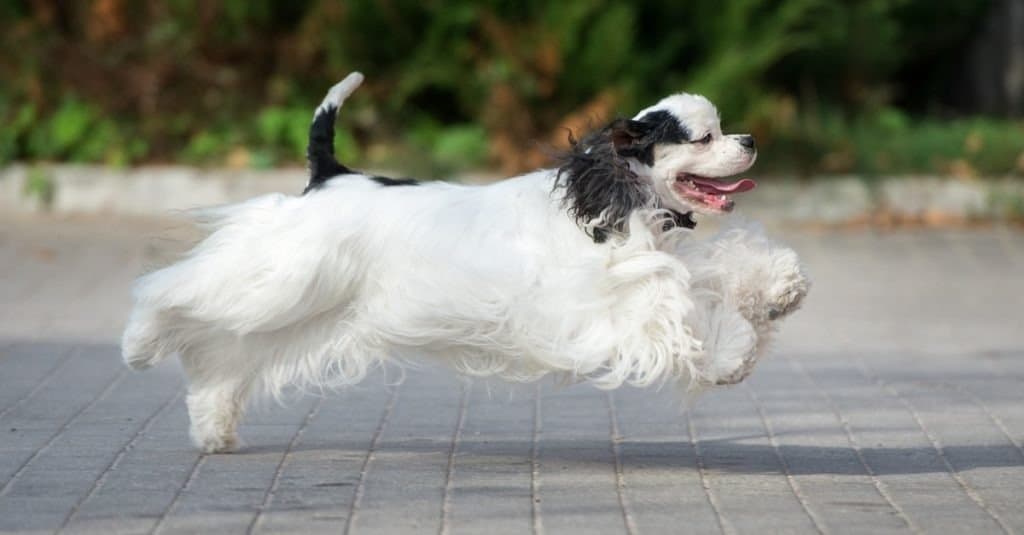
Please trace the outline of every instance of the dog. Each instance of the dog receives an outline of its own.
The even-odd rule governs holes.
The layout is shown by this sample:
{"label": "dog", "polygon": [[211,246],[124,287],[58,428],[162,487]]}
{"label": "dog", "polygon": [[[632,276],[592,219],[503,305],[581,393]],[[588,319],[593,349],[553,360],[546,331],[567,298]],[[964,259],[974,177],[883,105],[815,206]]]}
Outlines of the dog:
{"label": "dog", "polygon": [[527,382],[552,374],[609,390],[623,385],[679,384],[685,392],[740,382],[749,374],[780,320],[798,308],[810,285],[795,251],[768,239],[757,225],[733,226],[704,241],[693,236],[696,214],[723,214],[735,206],[731,196],[755,187],[752,179],[724,180],[749,169],[758,155],[751,135],[723,135],[715,107],[704,97],[685,93],[669,96],[630,119],[619,118],[572,143],[557,166],[483,186],[378,177],[354,171],[334,159],[333,142],[336,112],[364,78],[354,72],[332,88],[313,116],[308,151],[310,179],[302,195],[270,194],[236,204],[194,211],[195,219],[207,236],[180,261],[139,278],[134,288],[134,306],[122,339],[123,359],[133,369],[143,369],[177,353],[188,381],[187,403],[192,441],[204,452],[227,452],[238,448],[237,425],[251,396],[279,398],[289,386],[318,389],[355,384],[384,363],[436,358],[463,375]]}

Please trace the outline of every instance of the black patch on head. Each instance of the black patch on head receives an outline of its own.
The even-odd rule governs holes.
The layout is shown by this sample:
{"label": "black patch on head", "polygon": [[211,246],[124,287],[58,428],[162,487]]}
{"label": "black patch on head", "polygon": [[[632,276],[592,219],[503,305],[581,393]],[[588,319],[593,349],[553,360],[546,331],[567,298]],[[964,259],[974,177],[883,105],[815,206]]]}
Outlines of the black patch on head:
{"label": "black patch on head", "polygon": [[602,129],[587,135],[578,141],[571,133],[569,137],[570,149],[561,156],[555,188],[565,188],[565,200],[569,214],[582,226],[603,217],[603,223],[591,229],[588,233],[596,243],[604,243],[611,232],[622,232],[629,214],[637,209],[651,205],[652,195],[648,187],[629,167],[626,156],[632,156],[633,139],[641,134],[631,120],[619,119]]}
{"label": "black patch on head", "polygon": [[639,118],[638,121],[648,124],[650,129],[649,135],[650,141],[655,144],[662,143],[673,143],[677,144],[689,141],[692,134],[687,127],[681,124],[676,116],[669,112],[664,110],[650,112]]}
{"label": "black patch on head", "polygon": [[420,181],[412,178],[398,178],[398,179],[380,176],[373,176],[369,179],[383,186],[415,186],[420,185]]}
{"label": "black patch on head", "polygon": [[342,174],[349,174],[354,172],[337,161],[334,155],[334,124],[338,107],[331,105],[316,115],[310,127],[309,141],[307,152],[310,174],[310,180],[303,194],[319,187],[330,178]]}
{"label": "black patch on head", "polygon": [[689,141],[691,133],[685,126],[681,125],[676,117],[666,110],[649,112],[636,120],[618,120],[624,126],[617,130],[617,137],[613,140],[620,155],[635,158],[639,161],[649,166],[654,166],[654,149],[657,144],[677,144]]}

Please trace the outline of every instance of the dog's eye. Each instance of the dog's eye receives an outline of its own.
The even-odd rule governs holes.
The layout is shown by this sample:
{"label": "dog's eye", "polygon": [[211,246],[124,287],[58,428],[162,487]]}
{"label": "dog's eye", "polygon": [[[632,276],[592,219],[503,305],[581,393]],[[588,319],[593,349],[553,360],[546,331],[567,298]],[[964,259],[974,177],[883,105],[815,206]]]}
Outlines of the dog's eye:
{"label": "dog's eye", "polygon": [[702,138],[696,141],[695,143],[704,144],[709,144],[712,139],[712,135],[709,133]]}

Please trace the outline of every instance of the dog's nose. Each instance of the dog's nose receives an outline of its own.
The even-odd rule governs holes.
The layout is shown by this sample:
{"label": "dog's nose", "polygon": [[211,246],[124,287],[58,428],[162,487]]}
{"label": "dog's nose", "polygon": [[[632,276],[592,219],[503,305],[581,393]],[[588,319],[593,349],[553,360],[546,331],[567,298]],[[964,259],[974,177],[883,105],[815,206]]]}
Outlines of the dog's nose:
{"label": "dog's nose", "polygon": [[739,143],[744,147],[748,149],[753,150],[756,145],[754,137],[750,135],[746,135],[739,138]]}

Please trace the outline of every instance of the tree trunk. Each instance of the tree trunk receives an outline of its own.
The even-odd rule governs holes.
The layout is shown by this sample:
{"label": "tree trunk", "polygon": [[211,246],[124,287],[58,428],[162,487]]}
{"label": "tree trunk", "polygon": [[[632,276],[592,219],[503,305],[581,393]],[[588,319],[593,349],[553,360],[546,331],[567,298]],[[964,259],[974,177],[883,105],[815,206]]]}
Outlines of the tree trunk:
{"label": "tree trunk", "polygon": [[965,71],[965,78],[961,84],[963,105],[973,111],[1008,117],[1024,117],[1024,0],[996,0],[979,33],[971,46]]}

